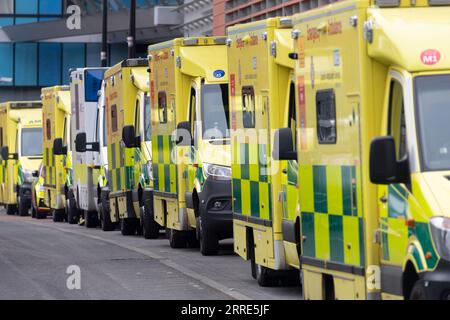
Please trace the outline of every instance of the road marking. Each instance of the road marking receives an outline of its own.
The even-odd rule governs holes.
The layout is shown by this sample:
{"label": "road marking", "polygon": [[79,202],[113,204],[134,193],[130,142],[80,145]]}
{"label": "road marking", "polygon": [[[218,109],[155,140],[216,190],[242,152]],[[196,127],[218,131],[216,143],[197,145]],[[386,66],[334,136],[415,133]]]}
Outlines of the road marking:
{"label": "road marking", "polygon": [[251,298],[220,283],[207,277],[197,273],[185,267],[151,251],[115,242],[115,241],[92,235],[51,225],[52,224],[47,225],[27,220],[22,220],[26,223],[48,228],[71,234],[77,235],[105,242],[146,256],[156,260],[162,264],[181,273],[206,285],[211,288],[216,290],[237,300],[251,300]]}

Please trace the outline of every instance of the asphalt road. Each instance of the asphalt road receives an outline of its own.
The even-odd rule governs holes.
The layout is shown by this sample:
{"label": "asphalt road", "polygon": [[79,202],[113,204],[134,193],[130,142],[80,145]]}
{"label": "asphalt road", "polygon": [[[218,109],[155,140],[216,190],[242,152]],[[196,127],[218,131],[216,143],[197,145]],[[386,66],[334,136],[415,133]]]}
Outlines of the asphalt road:
{"label": "asphalt road", "polygon": [[29,217],[7,216],[2,209],[0,215],[0,299],[172,299],[176,300],[229,299],[301,299],[300,287],[294,286],[284,286],[265,288],[259,287],[257,283],[251,276],[249,263],[234,254],[231,240],[221,244],[221,253],[214,257],[204,257],[195,249],[171,249],[163,234],[156,240],[147,240],[137,236],[123,237],[119,231],[104,232],[100,229],[90,229],[80,226],[63,223],[54,223],[50,218],[46,220],[36,220]]}

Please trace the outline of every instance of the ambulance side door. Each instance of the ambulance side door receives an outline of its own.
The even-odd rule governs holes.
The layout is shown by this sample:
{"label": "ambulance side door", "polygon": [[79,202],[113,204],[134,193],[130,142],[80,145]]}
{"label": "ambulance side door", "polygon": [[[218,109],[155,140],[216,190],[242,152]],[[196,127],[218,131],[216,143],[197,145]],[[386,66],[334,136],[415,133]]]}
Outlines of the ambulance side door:
{"label": "ambulance side door", "polygon": [[[280,162],[280,168],[282,176],[282,187],[283,197],[282,201],[283,211],[283,236],[285,241],[296,243],[298,239],[295,225],[297,215],[298,193],[298,164],[297,160],[285,160]],[[297,137],[296,132],[296,107],[295,96],[296,92],[295,87],[295,82],[290,82],[288,96],[287,121],[284,125],[292,130],[292,132],[294,151],[296,151],[297,142],[296,144]]]}
{"label": "ambulance side door", "polygon": [[[402,266],[406,250],[408,239],[408,228],[406,223],[407,218],[409,186],[402,183],[396,183],[388,185],[378,185],[378,203],[380,222],[382,276],[381,281],[382,291],[391,294],[398,295],[402,295]],[[383,120],[387,122],[387,130],[384,134],[393,137],[395,142],[397,158],[398,160],[407,159],[407,130],[405,113],[404,92],[404,81],[400,74],[396,72],[392,72],[389,76],[387,99],[388,118]]]}
{"label": "ambulance side door", "polygon": [[193,140],[193,144],[189,147],[186,148],[184,163],[186,163],[186,174],[184,178],[187,193],[188,192],[192,192],[194,188],[194,181],[197,174],[198,168],[198,150],[200,135],[199,137],[198,124],[200,123],[199,114],[199,92],[197,84],[193,81],[192,83],[189,96],[189,121],[191,125],[191,132]]}

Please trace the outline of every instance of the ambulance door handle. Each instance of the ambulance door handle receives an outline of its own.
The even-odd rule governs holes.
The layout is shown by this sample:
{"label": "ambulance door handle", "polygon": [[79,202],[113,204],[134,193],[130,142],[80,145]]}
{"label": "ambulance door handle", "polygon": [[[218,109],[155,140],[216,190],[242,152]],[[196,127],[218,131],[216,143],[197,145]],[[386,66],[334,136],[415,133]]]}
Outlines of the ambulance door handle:
{"label": "ambulance door handle", "polygon": [[386,201],[388,201],[386,196],[384,195],[378,200],[381,200],[379,201],[383,203],[384,204],[388,202]]}
{"label": "ambulance door handle", "polygon": [[282,173],[285,174],[287,174],[287,170],[285,167],[283,170],[282,168]]}

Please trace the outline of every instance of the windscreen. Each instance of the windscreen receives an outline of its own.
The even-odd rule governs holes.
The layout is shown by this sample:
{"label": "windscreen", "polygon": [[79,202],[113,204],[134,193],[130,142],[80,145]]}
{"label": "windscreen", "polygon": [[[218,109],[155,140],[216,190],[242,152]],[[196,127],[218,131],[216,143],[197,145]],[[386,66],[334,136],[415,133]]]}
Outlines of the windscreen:
{"label": "windscreen", "polygon": [[450,75],[434,75],[430,76],[419,76],[415,78],[415,103],[417,123],[418,125],[420,151],[423,170],[430,171],[450,170],[450,127],[449,123],[450,117]]}
{"label": "windscreen", "polygon": [[21,156],[42,156],[42,128],[23,128],[21,138]]}
{"label": "windscreen", "polygon": [[228,89],[228,84],[211,84],[202,86],[202,115],[203,137],[205,140],[225,138],[229,138],[229,112]]}
{"label": "windscreen", "polygon": [[103,77],[105,70],[101,69],[93,69],[89,70],[85,70],[85,100],[88,102],[97,102],[98,100],[98,92],[101,88],[101,82],[102,84]]}

